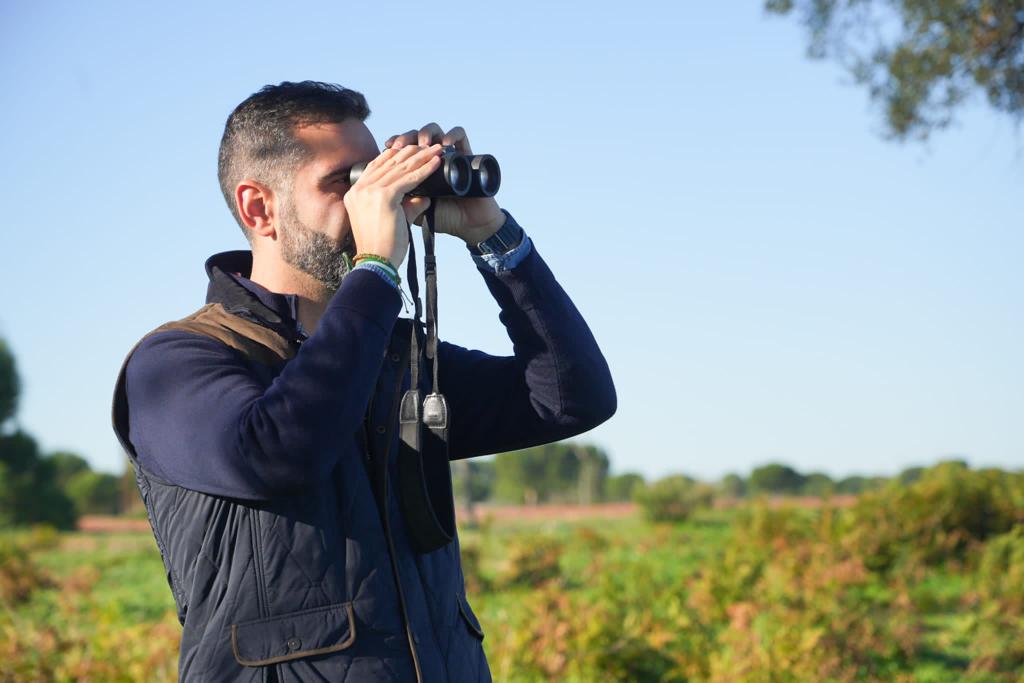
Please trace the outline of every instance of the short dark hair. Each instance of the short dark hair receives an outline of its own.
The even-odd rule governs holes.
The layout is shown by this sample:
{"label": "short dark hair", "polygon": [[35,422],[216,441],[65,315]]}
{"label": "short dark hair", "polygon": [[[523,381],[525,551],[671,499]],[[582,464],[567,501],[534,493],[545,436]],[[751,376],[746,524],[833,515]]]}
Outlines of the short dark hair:
{"label": "short dark hair", "polygon": [[314,81],[286,82],[275,85],[267,85],[240,103],[228,118],[220,144],[218,162],[218,178],[224,198],[247,238],[252,238],[239,214],[234,197],[236,185],[247,176],[264,183],[277,191],[288,191],[292,169],[307,157],[308,152],[295,136],[295,126],[323,123],[337,123],[353,118],[363,121],[371,114],[365,98],[361,93],[335,84]]}

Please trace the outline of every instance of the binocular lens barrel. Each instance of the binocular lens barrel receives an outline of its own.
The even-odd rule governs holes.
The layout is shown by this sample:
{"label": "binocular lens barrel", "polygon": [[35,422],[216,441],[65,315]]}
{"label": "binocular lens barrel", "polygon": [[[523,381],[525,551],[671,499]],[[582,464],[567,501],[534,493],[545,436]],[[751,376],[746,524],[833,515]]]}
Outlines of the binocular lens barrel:
{"label": "binocular lens barrel", "polygon": [[490,155],[476,155],[471,158],[470,164],[472,171],[472,184],[469,191],[469,196],[480,197],[489,197],[495,195],[500,187],[501,177],[500,168],[495,158]]}
{"label": "binocular lens barrel", "polygon": [[[477,155],[469,156],[452,153],[442,156],[443,162],[433,173],[407,195],[412,196],[435,197],[489,197],[495,195],[500,187],[501,175],[497,160],[492,155]],[[350,168],[349,183],[354,185],[365,170],[367,163],[359,163]]]}
{"label": "binocular lens barrel", "polygon": [[408,194],[412,196],[432,197],[447,196],[465,196],[469,191],[472,181],[472,173],[468,159],[463,156],[456,156],[452,155],[442,157],[442,164],[429,176]]}

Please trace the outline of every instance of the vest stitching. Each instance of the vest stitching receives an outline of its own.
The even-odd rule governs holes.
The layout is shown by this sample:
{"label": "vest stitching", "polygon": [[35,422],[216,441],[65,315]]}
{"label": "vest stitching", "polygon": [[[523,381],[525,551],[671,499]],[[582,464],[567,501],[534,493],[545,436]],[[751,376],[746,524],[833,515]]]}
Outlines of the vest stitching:
{"label": "vest stitching", "polygon": [[260,528],[259,511],[254,508],[249,508],[250,516],[250,527],[251,531],[258,609],[260,617],[265,617],[269,615],[269,607],[265,590],[265,583],[262,546],[260,536]]}

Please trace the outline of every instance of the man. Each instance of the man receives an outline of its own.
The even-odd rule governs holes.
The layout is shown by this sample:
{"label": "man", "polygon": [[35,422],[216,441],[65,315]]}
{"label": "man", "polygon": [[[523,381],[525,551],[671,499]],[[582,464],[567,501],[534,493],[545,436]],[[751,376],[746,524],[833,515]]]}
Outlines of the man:
{"label": "man", "polygon": [[[448,406],[448,456],[428,437],[420,453],[399,436],[399,402],[410,385],[411,321],[398,318],[402,298],[395,272],[408,253],[409,223],[419,219],[432,200],[405,196],[439,166],[442,143],[470,155],[470,143],[461,127],[444,133],[435,123],[389,139],[381,154],[364,122],[370,111],[362,94],[331,84],[288,82],[264,88],[241,103],[228,119],[220,149],[219,174],[224,196],[253,249],[214,255],[205,264],[210,279],[206,307],[145,337],[126,359],[114,396],[114,427],[132,460],[183,627],[179,667],[181,679],[220,681],[490,681],[481,641],[485,636],[465,596],[457,536],[423,549],[421,526],[450,505],[449,461],[554,441],[586,431],[613,415],[617,399],[607,365],[585,323],[523,231],[493,198],[436,199],[436,230],[464,240],[500,310],[516,355],[502,358],[443,342],[437,347],[438,387]],[[421,396],[434,388],[428,358],[419,358]],[[421,480],[410,476],[409,461],[433,472]],[[356,183],[349,186],[349,168],[370,162]],[[419,509],[408,501],[425,488]]]}

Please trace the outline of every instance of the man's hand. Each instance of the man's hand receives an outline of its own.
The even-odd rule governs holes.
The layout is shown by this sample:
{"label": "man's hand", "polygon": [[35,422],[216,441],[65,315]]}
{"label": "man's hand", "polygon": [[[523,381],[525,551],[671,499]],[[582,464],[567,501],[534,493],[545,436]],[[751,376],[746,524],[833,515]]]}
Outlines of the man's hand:
{"label": "man's hand", "polygon": [[[490,237],[504,224],[505,217],[494,197],[478,198],[462,198],[446,197],[436,199],[435,214],[435,228],[437,232],[455,235],[470,244],[474,245]],[[426,146],[438,143],[445,145],[454,145],[458,152],[465,155],[473,155],[467,135],[462,127],[456,127],[445,133],[437,123],[430,123],[417,130],[412,130],[400,135],[391,136],[385,143],[385,147],[390,150],[400,150],[417,146]]]}
{"label": "man's hand", "polygon": [[414,145],[399,149],[393,148],[386,150],[368,164],[356,183],[346,192],[343,199],[351,224],[352,235],[359,253],[370,253],[387,258],[397,267],[404,260],[408,247],[408,224],[420,217],[430,204],[430,198],[405,198],[406,194],[430,176],[440,165],[441,145],[434,145],[422,148]]}

